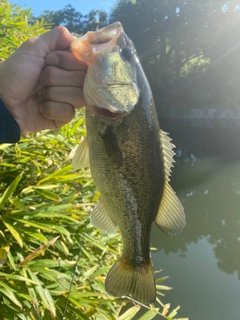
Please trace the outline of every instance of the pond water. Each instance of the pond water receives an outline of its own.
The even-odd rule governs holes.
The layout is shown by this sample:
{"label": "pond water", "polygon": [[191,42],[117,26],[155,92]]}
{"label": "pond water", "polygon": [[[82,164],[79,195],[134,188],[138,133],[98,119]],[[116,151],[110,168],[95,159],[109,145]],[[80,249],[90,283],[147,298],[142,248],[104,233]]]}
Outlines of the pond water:
{"label": "pond water", "polygon": [[233,126],[228,129],[218,128],[205,128],[197,129],[192,125],[177,126],[170,122],[170,125],[166,124],[164,129],[170,132],[176,146],[177,156],[175,156],[176,163],[173,171],[171,184],[182,202],[187,216],[187,224],[183,232],[178,236],[171,238],[165,235],[154,226],[152,232],[152,246],[158,249],[152,253],[152,257],[155,270],[162,269],[161,276],[170,276],[164,284],[171,286],[173,290],[166,292],[166,297],[161,300],[165,303],[171,302],[171,309],[179,305],[181,306],[177,317],[187,317],[191,320],[210,320],[240,319],[240,148],[239,143],[240,129],[240,122],[238,127]]}

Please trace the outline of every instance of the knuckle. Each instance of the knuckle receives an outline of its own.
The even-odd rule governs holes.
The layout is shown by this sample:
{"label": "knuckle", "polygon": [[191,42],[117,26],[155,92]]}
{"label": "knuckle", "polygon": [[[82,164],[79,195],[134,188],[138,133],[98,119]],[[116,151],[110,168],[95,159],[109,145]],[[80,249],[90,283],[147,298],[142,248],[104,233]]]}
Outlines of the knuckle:
{"label": "knuckle", "polygon": [[68,29],[64,26],[58,26],[56,28],[55,26],[55,30],[61,35],[65,35],[64,34],[68,33]]}

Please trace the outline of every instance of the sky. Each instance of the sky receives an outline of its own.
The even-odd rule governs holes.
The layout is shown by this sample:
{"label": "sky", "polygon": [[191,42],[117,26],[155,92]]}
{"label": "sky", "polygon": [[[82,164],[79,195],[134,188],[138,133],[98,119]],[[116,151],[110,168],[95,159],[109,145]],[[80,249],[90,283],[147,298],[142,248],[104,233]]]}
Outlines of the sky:
{"label": "sky", "polygon": [[82,14],[86,14],[90,12],[92,10],[103,10],[107,12],[110,12],[117,0],[76,0],[33,0],[11,0],[9,1],[12,5],[14,3],[18,5],[23,6],[25,9],[32,8],[32,12],[34,16],[38,16],[39,15],[45,10],[47,10],[54,11],[63,9],[67,4],[71,4],[73,8],[82,13]]}

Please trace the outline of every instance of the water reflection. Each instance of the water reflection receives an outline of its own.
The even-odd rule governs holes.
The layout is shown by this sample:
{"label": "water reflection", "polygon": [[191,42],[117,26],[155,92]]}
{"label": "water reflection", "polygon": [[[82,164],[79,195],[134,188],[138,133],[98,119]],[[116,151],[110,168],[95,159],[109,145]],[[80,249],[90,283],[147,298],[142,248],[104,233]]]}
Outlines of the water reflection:
{"label": "water reflection", "polygon": [[238,319],[240,311],[239,301],[240,295],[240,186],[240,158],[237,152],[225,152],[223,147],[220,153],[209,149],[209,152],[202,152],[202,148],[197,150],[185,146],[177,151],[177,161],[173,173],[172,184],[184,206],[187,217],[187,225],[184,231],[178,236],[174,238],[170,238],[161,233],[155,226],[152,231],[152,245],[159,250],[153,254],[154,269],[163,269],[165,275],[170,275],[169,283],[174,289],[168,296],[168,300],[173,301],[173,306],[180,304],[182,308],[181,316],[188,316],[194,320],[217,319]]}

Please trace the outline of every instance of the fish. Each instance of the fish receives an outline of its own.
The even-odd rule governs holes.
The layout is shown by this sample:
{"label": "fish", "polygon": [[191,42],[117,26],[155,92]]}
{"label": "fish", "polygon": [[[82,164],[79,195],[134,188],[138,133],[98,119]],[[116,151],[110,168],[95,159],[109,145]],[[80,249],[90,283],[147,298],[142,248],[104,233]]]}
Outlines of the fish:
{"label": "fish", "polygon": [[184,208],[169,183],[175,154],[173,150],[174,146],[168,134],[160,129],[152,92],[133,43],[126,34],[120,22],[115,22],[96,31],[90,31],[72,43],[70,49],[73,55],[87,64],[88,68],[85,78],[83,91],[86,104],[85,110],[86,136],[74,152],[72,163],[74,169],[84,168],[90,164],[91,173],[95,184],[100,193],[100,199],[90,214],[90,221],[96,228],[105,233],[112,233],[119,229],[121,234],[123,245],[123,252],[107,273],[105,281],[105,289],[108,294],[119,297],[125,296],[133,298],[142,303],[153,303],[156,299],[156,287],[150,251],[150,243],[151,227],[154,222],[164,233],[170,236],[176,235],[181,232],[186,223]]}

